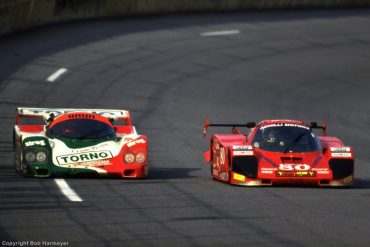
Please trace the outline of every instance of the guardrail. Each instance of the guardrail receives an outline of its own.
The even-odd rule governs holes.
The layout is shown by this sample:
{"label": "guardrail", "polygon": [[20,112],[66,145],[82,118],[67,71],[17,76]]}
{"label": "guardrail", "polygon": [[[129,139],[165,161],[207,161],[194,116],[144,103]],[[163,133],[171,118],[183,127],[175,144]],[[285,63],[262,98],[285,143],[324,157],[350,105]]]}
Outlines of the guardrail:
{"label": "guardrail", "polygon": [[370,0],[0,0],[0,35],[41,25],[60,22],[80,19],[123,16],[131,16],[155,14],[181,13],[192,12],[215,11],[247,10],[254,9],[311,8],[346,7],[370,7]]}

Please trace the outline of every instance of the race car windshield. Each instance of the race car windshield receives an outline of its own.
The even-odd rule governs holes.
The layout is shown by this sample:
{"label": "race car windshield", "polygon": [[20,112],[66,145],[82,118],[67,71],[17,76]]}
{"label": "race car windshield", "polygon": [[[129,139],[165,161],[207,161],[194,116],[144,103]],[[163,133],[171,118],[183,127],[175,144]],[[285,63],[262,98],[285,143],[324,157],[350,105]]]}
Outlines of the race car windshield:
{"label": "race car windshield", "polygon": [[257,132],[254,137],[252,141],[252,145],[257,148],[268,151],[277,152],[311,152],[320,150],[320,144],[315,134],[308,127],[302,126],[297,127],[297,124],[295,127],[282,125],[284,126],[261,127]]}
{"label": "race car windshield", "polygon": [[76,139],[93,139],[106,138],[113,139],[115,136],[115,131],[113,127],[107,124],[100,121],[89,119],[71,119],[69,120],[63,121],[56,124],[50,129],[50,134],[59,137],[69,138]]}

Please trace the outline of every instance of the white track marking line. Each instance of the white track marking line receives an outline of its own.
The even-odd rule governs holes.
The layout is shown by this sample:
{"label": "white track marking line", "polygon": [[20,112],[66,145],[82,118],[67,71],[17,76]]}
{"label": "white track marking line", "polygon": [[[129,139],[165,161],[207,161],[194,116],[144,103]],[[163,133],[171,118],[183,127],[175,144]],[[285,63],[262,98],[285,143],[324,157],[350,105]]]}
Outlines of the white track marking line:
{"label": "white track marking line", "polygon": [[224,30],[220,31],[206,32],[199,34],[204,37],[211,36],[216,36],[229,35],[233,35],[240,34],[240,30]]}
{"label": "white track marking line", "polygon": [[60,76],[68,71],[66,68],[61,68],[59,69],[48,77],[47,80],[47,81],[52,82],[59,78]]}
{"label": "white track marking line", "polygon": [[74,190],[70,188],[70,187],[66,182],[64,179],[54,179],[55,182],[58,186],[60,190],[70,201],[77,202],[81,202],[83,201]]}

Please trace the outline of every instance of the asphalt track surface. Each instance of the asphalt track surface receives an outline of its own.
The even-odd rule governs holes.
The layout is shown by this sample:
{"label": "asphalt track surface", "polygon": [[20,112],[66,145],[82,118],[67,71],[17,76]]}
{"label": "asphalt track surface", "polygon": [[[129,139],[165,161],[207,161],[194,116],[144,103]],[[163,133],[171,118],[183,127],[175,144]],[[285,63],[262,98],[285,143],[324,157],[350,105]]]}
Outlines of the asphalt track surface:
{"label": "asphalt track surface", "polygon": [[[0,236],[2,247],[20,241],[40,241],[40,246],[47,246],[42,241],[68,242],[69,246],[253,246],[370,246],[370,170],[369,166],[370,120],[370,10],[316,10],[293,12],[257,12],[151,17],[140,19],[117,19],[80,22],[44,27],[0,38]],[[47,107],[119,108],[131,110],[138,131],[150,137],[150,177],[143,180],[102,179],[94,178],[65,178],[68,185],[82,198],[83,202],[71,202],[63,195],[53,179],[23,178],[14,172],[12,153],[12,131],[16,106]],[[300,119],[306,121],[327,121],[329,134],[339,136],[346,144],[354,147],[356,154],[356,183],[353,189],[335,189],[296,187],[278,187],[252,188],[232,186],[212,180],[202,157],[208,143],[202,136],[202,126],[205,118],[221,123],[242,123],[274,118]],[[68,68],[67,72],[51,83],[45,80],[60,68]],[[206,32],[235,30],[228,35],[204,36]]]}

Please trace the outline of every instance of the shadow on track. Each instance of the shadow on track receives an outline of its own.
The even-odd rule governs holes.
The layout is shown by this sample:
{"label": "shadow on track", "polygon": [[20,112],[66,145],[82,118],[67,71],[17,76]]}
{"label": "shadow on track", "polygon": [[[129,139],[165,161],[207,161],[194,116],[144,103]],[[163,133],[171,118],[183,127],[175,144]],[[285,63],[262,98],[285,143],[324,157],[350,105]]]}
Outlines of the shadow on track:
{"label": "shadow on track", "polygon": [[190,174],[195,171],[202,170],[199,168],[173,168],[150,168],[149,175],[148,179],[170,179],[189,178],[193,178],[198,176],[192,175]]}
{"label": "shadow on track", "polygon": [[200,168],[161,168],[149,167],[149,174],[147,178],[140,179],[136,178],[130,179],[132,178],[121,178],[123,177],[113,175],[109,176],[103,176],[95,174],[70,174],[62,176],[53,176],[42,178],[23,177],[15,171],[15,169],[10,165],[0,166],[0,178],[3,179],[10,178],[8,179],[13,179],[17,177],[26,181],[29,179],[38,179],[40,180],[47,179],[61,178],[76,179],[120,179],[129,181],[132,180],[149,180],[172,179],[176,179],[193,178],[198,176],[191,174],[196,171],[201,170]]}
{"label": "shadow on track", "polygon": [[370,178],[361,178],[359,179],[355,179],[355,184],[353,188],[354,189],[370,189]]}

